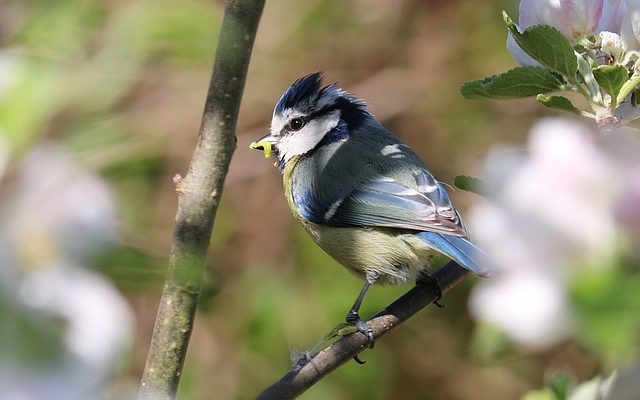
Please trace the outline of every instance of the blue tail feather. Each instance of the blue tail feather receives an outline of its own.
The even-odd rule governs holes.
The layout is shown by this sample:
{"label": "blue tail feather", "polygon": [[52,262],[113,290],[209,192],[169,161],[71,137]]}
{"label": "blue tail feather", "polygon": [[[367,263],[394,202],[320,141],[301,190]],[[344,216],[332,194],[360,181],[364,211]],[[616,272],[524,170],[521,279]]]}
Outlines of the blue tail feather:
{"label": "blue tail feather", "polygon": [[489,263],[488,256],[480,249],[476,246],[467,238],[426,231],[416,234],[431,247],[436,250],[451,258],[465,268],[470,271],[480,276],[485,277],[490,275]]}

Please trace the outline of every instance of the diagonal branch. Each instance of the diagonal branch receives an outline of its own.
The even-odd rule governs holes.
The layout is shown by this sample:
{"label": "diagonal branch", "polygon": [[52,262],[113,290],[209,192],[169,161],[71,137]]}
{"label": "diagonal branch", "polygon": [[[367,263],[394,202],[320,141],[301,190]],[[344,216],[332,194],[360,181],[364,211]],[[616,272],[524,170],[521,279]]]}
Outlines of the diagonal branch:
{"label": "diagonal branch", "polygon": [[[342,338],[317,354],[309,360],[304,360],[296,365],[279,380],[266,389],[258,396],[258,400],[287,399],[292,399],[298,396],[336,368],[349,361],[367,348],[368,340],[365,335],[356,333]],[[369,320],[367,324],[371,328],[375,339],[389,332],[400,324],[437,299],[438,290],[437,283],[443,292],[449,290],[463,279],[468,271],[451,261],[431,275],[435,281],[417,285]]]}
{"label": "diagonal branch", "polygon": [[175,179],[179,201],[167,276],[160,303],[139,393],[139,399],[174,399],[177,390],[188,345],[202,282],[202,275],[214,220],[231,158],[236,145],[235,128],[250,57],[257,28],[265,0],[227,0],[212,74],[197,142],[187,174],[183,179],[177,175]]}

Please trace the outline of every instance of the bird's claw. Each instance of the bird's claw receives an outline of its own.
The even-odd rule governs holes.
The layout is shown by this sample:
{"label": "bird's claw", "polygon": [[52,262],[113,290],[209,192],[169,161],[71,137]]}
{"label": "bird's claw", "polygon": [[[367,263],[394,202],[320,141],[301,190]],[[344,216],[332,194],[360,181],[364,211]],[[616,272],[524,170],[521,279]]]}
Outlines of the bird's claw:
{"label": "bird's claw", "polygon": [[[363,334],[367,337],[368,343],[368,348],[373,349],[375,343],[374,338],[373,332],[366,322],[361,319],[357,312],[351,310],[348,314],[345,322],[356,328],[355,329],[359,332]],[[365,361],[360,359],[358,355],[352,358],[356,363],[361,364],[365,364]]]}
{"label": "bird's claw", "polygon": [[442,298],[443,294],[442,289],[438,280],[429,274],[425,274],[417,280],[417,284],[421,284],[432,283],[435,288],[436,292],[436,297],[432,303],[439,308],[445,308],[445,305],[440,302]]}
{"label": "bird's claw", "polygon": [[366,361],[360,359],[358,355],[357,355],[353,357],[353,360],[357,363],[361,365],[366,363]]}

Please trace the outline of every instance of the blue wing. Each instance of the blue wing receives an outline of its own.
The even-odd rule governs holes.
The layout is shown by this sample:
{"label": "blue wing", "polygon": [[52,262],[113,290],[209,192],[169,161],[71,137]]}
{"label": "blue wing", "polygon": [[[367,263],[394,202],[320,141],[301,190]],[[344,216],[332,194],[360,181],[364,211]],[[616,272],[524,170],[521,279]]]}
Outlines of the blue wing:
{"label": "blue wing", "polygon": [[482,250],[477,247],[467,238],[454,236],[432,232],[421,232],[416,235],[426,243],[426,244],[444,254],[454,260],[462,266],[480,276],[487,277],[490,275],[490,262],[487,255]]}
{"label": "blue wing", "polygon": [[379,176],[360,185],[343,198],[333,199],[322,206],[318,202],[314,202],[314,207],[309,207],[309,203],[303,200],[299,202],[301,207],[314,212],[307,212],[305,217],[313,222],[339,227],[352,226],[374,226],[443,233],[456,236],[466,236],[467,233],[458,214],[452,205],[445,188],[427,172],[422,169],[414,173],[414,185],[403,184],[389,177]]}
{"label": "blue wing", "polygon": [[420,170],[414,174],[415,184],[410,187],[391,178],[382,176],[364,183],[344,197],[336,199],[332,198],[324,201],[315,201],[317,197],[310,195],[293,197],[304,217],[313,222],[338,227],[358,226],[367,227],[386,227],[420,231],[415,234],[427,245],[451,258],[467,269],[481,276],[489,276],[488,256],[470,241],[466,230],[457,212],[453,207],[445,188],[426,171]]}

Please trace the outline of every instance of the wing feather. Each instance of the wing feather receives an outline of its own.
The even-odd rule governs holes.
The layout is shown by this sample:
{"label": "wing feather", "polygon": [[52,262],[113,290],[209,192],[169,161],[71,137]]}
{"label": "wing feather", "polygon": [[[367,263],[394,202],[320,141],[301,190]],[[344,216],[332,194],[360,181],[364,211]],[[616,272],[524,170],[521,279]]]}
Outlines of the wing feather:
{"label": "wing feather", "polygon": [[414,174],[416,181],[415,189],[386,176],[380,176],[375,179],[366,182],[348,195],[323,223],[333,226],[371,226],[395,228],[443,233],[456,236],[466,236],[467,234],[457,212],[453,208],[445,187],[424,170]]}

